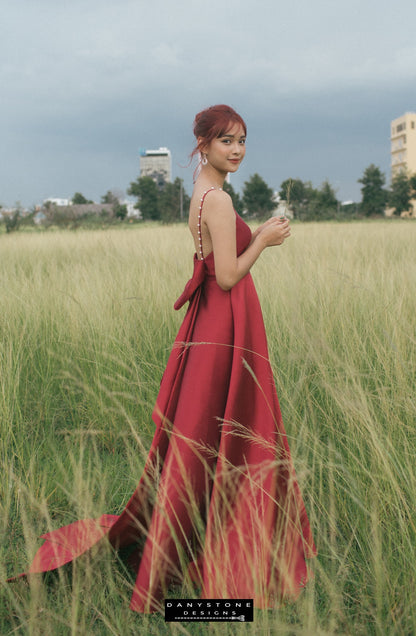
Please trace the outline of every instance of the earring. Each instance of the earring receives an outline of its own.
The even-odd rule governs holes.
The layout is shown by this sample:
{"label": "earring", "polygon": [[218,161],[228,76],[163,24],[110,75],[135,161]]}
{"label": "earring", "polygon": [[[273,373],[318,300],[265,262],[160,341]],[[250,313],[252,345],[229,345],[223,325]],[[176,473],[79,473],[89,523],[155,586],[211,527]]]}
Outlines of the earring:
{"label": "earring", "polygon": [[203,155],[201,161],[202,165],[206,166],[208,162],[207,157],[206,155]]}

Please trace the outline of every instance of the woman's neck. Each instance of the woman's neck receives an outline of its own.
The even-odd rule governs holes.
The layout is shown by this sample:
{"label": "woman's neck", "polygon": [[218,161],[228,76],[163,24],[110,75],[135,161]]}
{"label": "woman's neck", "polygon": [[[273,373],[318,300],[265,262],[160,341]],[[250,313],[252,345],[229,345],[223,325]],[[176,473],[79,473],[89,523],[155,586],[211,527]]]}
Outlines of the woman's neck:
{"label": "woman's neck", "polygon": [[200,174],[197,179],[197,183],[202,183],[208,187],[213,187],[222,188],[227,174],[219,171],[214,168],[209,164],[201,166]]}

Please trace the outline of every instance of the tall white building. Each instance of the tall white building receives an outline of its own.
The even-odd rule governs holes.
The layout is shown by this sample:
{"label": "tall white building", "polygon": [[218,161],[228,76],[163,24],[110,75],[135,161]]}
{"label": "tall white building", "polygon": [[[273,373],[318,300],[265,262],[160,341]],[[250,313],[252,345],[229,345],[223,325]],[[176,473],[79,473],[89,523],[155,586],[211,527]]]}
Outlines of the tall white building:
{"label": "tall white building", "polygon": [[416,112],[409,112],[391,122],[391,168],[392,178],[397,174],[402,171],[412,174],[416,174]]}
{"label": "tall white building", "polygon": [[140,176],[150,176],[156,183],[159,187],[163,187],[164,183],[171,182],[172,178],[171,159],[171,153],[169,149],[165,147],[161,147],[156,150],[152,150],[140,149]]}

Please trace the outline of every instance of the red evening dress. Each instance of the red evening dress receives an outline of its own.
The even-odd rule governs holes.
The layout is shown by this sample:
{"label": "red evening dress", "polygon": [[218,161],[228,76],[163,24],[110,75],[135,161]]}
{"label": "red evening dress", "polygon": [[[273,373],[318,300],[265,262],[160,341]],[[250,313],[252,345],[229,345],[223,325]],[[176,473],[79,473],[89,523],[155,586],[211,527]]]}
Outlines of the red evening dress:
{"label": "red evening dress", "polygon": [[[190,302],[167,363],[153,415],[156,429],[143,474],[135,491],[121,514],[79,521],[46,534],[29,570],[21,576],[54,569],[72,560],[106,537],[115,548],[133,546],[137,576],[130,607],[137,612],[161,611],[168,586],[186,579],[199,588],[201,598],[254,599],[254,607],[269,608],[284,597],[295,598],[308,579],[305,559],[317,553],[290,455],[269,360],[262,314],[251,275],[247,274],[229,291],[222,290],[216,282],[213,252],[200,260],[195,253],[193,275],[175,305],[175,310]],[[237,254],[241,254],[251,242],[251,230],[236,213]],[[199,227],[203,202],[205,192],[200,204]]]}

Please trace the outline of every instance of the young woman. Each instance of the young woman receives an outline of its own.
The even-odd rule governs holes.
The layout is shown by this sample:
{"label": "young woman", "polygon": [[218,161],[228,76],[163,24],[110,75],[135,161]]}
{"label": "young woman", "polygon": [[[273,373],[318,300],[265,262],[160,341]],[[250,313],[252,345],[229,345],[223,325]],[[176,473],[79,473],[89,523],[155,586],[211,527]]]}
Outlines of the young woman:
{"label": "young woman", "polygon": [[305,559],[316,554],[311,531],[293,467],[270,366],[262,314],[249,270],[265,248],[280,245],[291,235],[288,220],[271,218],[253,233],[233,209],[231,198],[222,188],[227,173],[236,172],[245,155],[246,125],[240,116],[229,106],[217,105],[196,115],[194,129],[197,145],[192,155],[199,153],[201,158],[190,206],[189,227],[195,243],[194,273],[174,307],[178,309],[190,301],[163,376],[153,416],[156,430],[142,478],[121,516],[103,515],[99,520],[82,520],[48,534],[28,573],[43,572],[67,563],[106,536],[114,547],[133,546],[130,562],[134,562],[137,576],[130,608],[139,612],[160,611],[169,585],[186,580],[194,584],[203,598],[253,598],[256,607],[271,607],[286,594],[295,598],[308,578]]}

